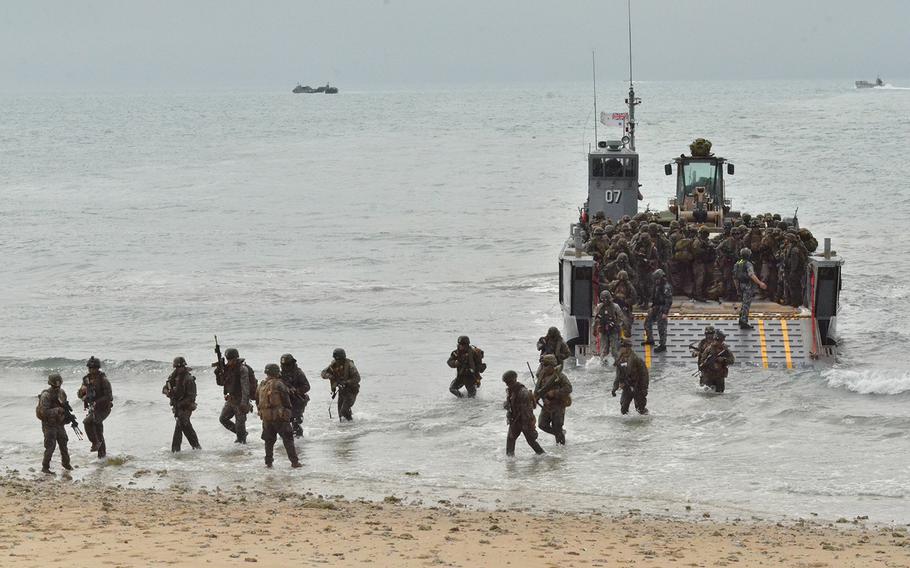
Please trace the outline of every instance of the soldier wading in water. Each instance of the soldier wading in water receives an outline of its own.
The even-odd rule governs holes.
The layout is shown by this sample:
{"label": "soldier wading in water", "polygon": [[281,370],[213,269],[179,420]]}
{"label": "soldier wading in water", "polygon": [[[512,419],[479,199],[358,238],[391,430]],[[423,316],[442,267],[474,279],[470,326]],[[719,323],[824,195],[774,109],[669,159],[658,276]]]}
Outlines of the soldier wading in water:
{"label": "soldier wading in water", "polygon": [[176,421],[172,441],[171,452],[180,452],[184,435],[193,449],[201,449],[196,433],[190,420],[192,414],[196,407],[196,400],[197,392],[195,378],[190,372],[184,357],[176,357],[173,361],[174,370],[168,378],[161,392],[170,399],[170,404]]}
{"label": "soldier wading in water", "polygon": [[291,423],[292,413],[292,403],[289,389],[281,379],[279,365],[273,363],[266,365],[264,370],[266,377],[265,381],[257,387],[256,398],[258,411],[262,422],[262,432],[261,437],[265,443],[265,465],[271,469],[273,462],[273,451],[275,443],[280,435],[292,468],[301,467],[295,446]]}
{"label": "soldier wading in water", "polygon": [[219,419],[221,424],[227,429],[236,434],[235,443],[245,444],[247,440],[246,420],[247,414],[251,412],[251,398],[255,396],[256,388],[256,379],[253,371],[239,355],[238,349],[228,348],[225,352],[226,363],[221,361],[214,363],[216,383],[223,388],[225,402]]}
{"label": "soldier wading in water", "polygon": [[557,444],[566,445],[565,432],[563,428],[566,408],[571,405],[571,398],[572,386],[565,374],[563,374],[557,358],[553,355],[546,355],[542,358],[541,369],[538,373],[534,393],[535,400],[542,401],[542,407],[539,414],[538,427],[545,432],[554,435]]}
{"label": "soldier wading in water", "polygon": [[715,330],[713,340],[699,355],[698,368],[700,375],[700,385],[714,388],[715,392],[722,393],[725,389],[725,380],[728,375],[728,366],[735,362],[735,358],[724,342],[725,336],[721,330]]}
{"label": "soldier wading in water", "polygon": [[345,350],[337,347],[333,352],[333,362],[321,372],[321,378],[329,380],[333,399],[337,397],[337,407],[339,419],[353,420],[352,408],[359,393],[361,377],[353,361],[347,358]]}
{"label": "soldier wading in water", "polygon": [[291,399],[292,409],[292,418],[291,420],[295,437],[300,437],[303,435],[302,424],[304,411],[310,399],[308,395],[310,388],[310,384],[303,370],[299,368],[296,360],[292,354],[288,353],[282,355],[280,362],[281,366],[280,378],[288,388]]}
{"label": "soldier wading in water", "polygon": [[535,405],[532,393],[521,383],[517,381],[517,372],[510,370],[503,373],[502,380],[507,388],[506,392],[507,396],[503,406],[507,411],[508,434],[507,435],[506,453],[509,457],[514,455],[516,439],[523,434],[529,446],[539,455],[545,453],[537,441],[538,434],[535,425],[534,407]]}
{"label": "soldier wading in water", "polygon": [[106,446],[103,423],[110,414],[112,407],[112,392],[111,385],[104,372],[100,370],[101,362],[92,355],[87,362],[88,374],[83,377],[82,385],[77,393],[87,411],[87,415],[83,422],[86,434],[92,445],[90,451],[96,451],[99,458],[106,457]]}
{"label": "soldier wading in water", "polygon": [[49,388],[40,393],[36,411],[37,418],[41,421],[44,440],[44,454],[42,464],[42,473],[51,474],[50,462],[55,450],[59,445],[62,465],[65,470],[71,470],[70,457],[67,446],[68,438],[64,425],[69,422],[76,425],[77,421],[68,404],[66,394],[62,389],[62,377],[55,373],[48,376]]}
{"label": "soldier wading in water", "polygon": [[455,397],[463,398],[460,388],[465,387],[469,398],[476,396],[476,390],[479,386],[481,381],[481,375],[486,369],[486,365],[483,361],[483,351],[479,348],[471,345],[468,336],[460,336],[457,341],[457,349],[452,351],[447,361],[447,365],[451,368],[456,369],[456,377],[450,385],[449,390]]}
{"label": "soldier wading in water", "polygon": [[620,401],[622,415],[628,414],[630,403],[634,402],[638,414],[648,414],[647,403],[647,397],[649,385],[649,375],[647,367],[640,357],[632,351],[632,344],[630,340],[623,338],[619,355],[614,364],[616,368],[616,375],[611,393],[615,398],[617,390],[622,389],[622,393]]}

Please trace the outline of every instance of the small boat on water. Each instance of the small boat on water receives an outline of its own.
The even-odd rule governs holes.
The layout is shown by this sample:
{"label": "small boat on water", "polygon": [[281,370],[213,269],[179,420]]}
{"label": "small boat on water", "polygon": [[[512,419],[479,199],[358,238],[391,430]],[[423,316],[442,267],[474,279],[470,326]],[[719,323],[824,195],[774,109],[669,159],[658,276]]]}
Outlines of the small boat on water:
{"label": "small boat on water", "polygon": [[339,91],[337,87],[332,87],[328,82],[326,85],[315,88],[308,86],[303,86],[299,84],[292,90],[292,93],[297,94],[309,94],[316,93],[333,94],[337,94]]}
{"label": "small boat on water", "polygon": [[871,82],[863,80],[859,80],[855,81],[855,88],[857,89],[868,88],[883,87],[885,84],[881,78],[877,77],[875,81]]}

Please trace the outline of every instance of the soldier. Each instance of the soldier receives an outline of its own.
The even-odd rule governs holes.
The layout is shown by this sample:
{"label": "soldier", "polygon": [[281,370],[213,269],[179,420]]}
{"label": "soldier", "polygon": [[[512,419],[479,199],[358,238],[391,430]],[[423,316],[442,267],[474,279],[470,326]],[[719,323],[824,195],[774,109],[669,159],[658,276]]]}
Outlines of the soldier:
{"label": "soldier", "polygon": [[265,443],[265,461],[266,467],[271,468],[273,463],[273,449],[278,436],[280,436],[293,469],[301,467],[294,442],[291,424],[292,410],[292,404],[289,390],[280,377],[280,369],[278,365],[272,363],[267,365],[264,370],[266,377],[265,381],[259,385],[255,396],[258,410],[262,423],[262,432],[261,437]]}
{"label": "soldier", "polygon": [[162,393],[170,399],[170,403],[175,419],[175,427],[172,439],[172,452],[180,452],[184,434],[193,449],[201,449],[196,433],[190,421],[191,416],[196,407],[196,400],[197,392],[195,378],[190,372],[184,357],[176,357],[173,361],[173,370],[162,389]]}
{"label": "soldier", "polygon": [[333,361],[322,371],[321,376],[324,380],[329,380],[333,399],[337,396],[337,408],[340,419],[353,420],[352,409],[360,390],[360,375],[353,361],[347,358],[345,350],[337,347],[333,352]]}
{"label": "soldier", "polygon": [[91,451],[96,451],[99,458],[106,457],[106,446],[103,423],[110,413],[112,408],[112,388],[104,372],[100,370],[101,361],[92,355],[87,362],[88,374],[83,377],[81,386],[77,394],[79,398],[83,401],[84,407],[88,412],[83,422],[86,434],[92,444]]}
{"label": "soldier", "polygon": [[615,398],[617,390],[622,389],[621,403],[621,413],[624,415],[628,413],[630,404],[634,399],[635,407],[638,413],[643,415],[649,412],[646,406],[649,383],[649,375],[647,367],[638,355],[631,350],[632,344],[629,339],[624,339],[617,359],[614,363],[616,374],[611,394]]}
{"label": "soldier", "polygon": [[603,260],[603,256],[609,248],[609,243],[605,240],[603,228],[599,227],[594,229],[592,239],[586,244],[585,251],[593,256],[595,260],[600,262]]}
{"label": "soldier", "polygon": [[619,306],[613,302],[612,295],[607,289],[600,293],[600,302],[594,309],[594,335],[600,338],[600,351],[602,364],[606,359],[606,354],[610,353],[615,359],[617,355],[621,328],[624,320],[624,316]]}
{"label": "soldier", "polygon": [[64,425],[70,420],[75,423],[76,419],[68,409],[66,394],[61,388],[62,378],[59,374],[55,373],[48,376],[49,388],[40,393],[36,413],[37,417],[41,420],[44,439],[44,455],[42,463],[42,473],[51,474],[50,461],[57,446],[59,445],[62,467],[67,470],[72,470],[69,453],[67,448],[68,438]]}
{"label": "soldier", "polygon": [[655,284],[652,297],[652,305],[645,320],[645,340],[642,345],[653,345],[653,322],[657,321],[659,340],[659,344],[654,350],[655,354],[666,351],[667,327],[668,315],[673,302],[673,294],[671,286],[667,280],[665,272],[661,269],[656,269],[652,276]]}
{"label": "soldier", "polygon": [[700,355],[698,361],[698,368],[700,372],[700,378],[699,385],[713,387],[718,394],[725,391],[725,380],[728,375],[728,366],[735,362],[735,358],[724,343],[725,337],[722,331],[716,330],[714,334],[714,340]]}
{"label": "soldier", "polygon": [[486,369],[486,365],[482,362],[483,352],[470,344],[468,336],[460,336],[457,341],[457,349],[452,351],[447,361],[448,367],[456,369],[456,377],[450,385],[449,389],[452,394],[459,398],[463,396],[460,390],[464,386],[470,399],[476,395],[476,389],[480,386],[481,373]]}
{"label": "soldier", "polygon": [[707,227],[701,226],[698,231],[697,238],[692,242],[693,258],[693,278],[694,282],[692,296],[697,301],[706,301],[706,296],[707,288],[710,283],[710,270],[711,264],[714,260],[714,250],[708,238],[710,232]]}
{"label": "soldier", "polygon": [[761,240],[760,256],[761,266],[760,279],[767,284],[767,289],[762,292],[760,296],[762,299],[775,301],[778,299],[777,290],[778,283],[777,282],[778,271],[776,253],[779,247],[777,239],[780,230],[775,228],[765,230]]}
{"label": "soldier", "polygon": [[733,269],[734,265],[737,261],[737,254],[741,246],[741,242],[742,229],[739,227],[733,227],[728,235],[717,245],[716,252],[716,265],[720,272],[720,278],[718,282],[722,285],[723,290],[720,297],[725,300],[734,300],[736,297],[736,286],[733,275]]}
{"label": "soldier", "polygon": [[623,270],[618,273],[618,280],[612,283],[609,288],[615,303],[619,306],[623,313],[624,317],[622,329],[623,333],[627,337],[631,335],[632,316],[632,307],[638,302],[638,294],[635,288],[629,279],[629,274]]}
{"label": "soldier", "polygon": [[714,340],[715,328],[710,325],[705,328],[704,337],[700,340],[698,344],[690,344],[690,348],[692,351],[692,357],[699,357],[704,351]]}
{"label": "soldier", "polygon": [[509,370],[503,374],[502,379],[507,388],[507,398],[503,405],[507,412],[507,422],[509,426],[507,438],[506,455],[514,456],[515,443],[519,435],[523,434],[529,446],[539,455],[545,453],[537,441],[538,434],[535,425],[534,409],[535,405],[532,395],[524,385],[517,381],[517,372]]}
{"label": "soldier", "polygon": [[220,366],[215,368],[216,381],[218,385],[223,386],[223,391],[225,403],[220,414],[220,423],[227,429],[236,434],[235,443],[246,444],[247,438],[246,422],[247,414],[251,412],[251,398],[255,397],[255,387],[250,388],[255,380],[253,371],[239,355],[239,351],[235,348],[228,348],[225,352],[226,363],[222,372]]}
{"label": "soldier", "polygon": [[647,232],[641,233],[641,235],[634,250],[634,263],[636,274],[636,288],[639,293],[639,297],[642,308],[647,309],[651,298],[653,285],[651,278],[651,273],[659,267],[660,262],[657,250]]}
{"label": "soldier", "polygon": [[659,261],[659,267],[669,274],[669,263],[672,256],[673,246],[668,238],[664,233],[659,224],[655,222],[651,222],[648,226],[648,232],[657,250]]}
{"label": "soldier", "polygon": [[748,248],[742,248],[739,253],[740,257],[734,267],[734,275],[740,295],[741,305],[740,309],[739,324],[740,329],[754,329],[748,322],[750,309],[755,293],[755,287],[756,285],[763,290],[767,290],[767,285],[758,278],[755,273],[754,267],[751,261],[752,251]]}
{"label": "soldier", "polygon": [[565,432],[563,428],[566,408],[571,405],[571,398],[572,386],[565,374],[563,374],[554,355],[545,355],[541,361],[542,368],[538,373],[534,393],[535,400],[542,400],[542,406],[538,421],[539,429],[555,436],[557,444],[566,445]]}
{"label": "soldier", "polygon": [[287,353],[282,355],[280,362],[281,368],[280,378],[288,388],[292,406],[292,424],[295,437],[300,437],[303,435],[302,426],[303,414],[310,398],[307,394],[311,388],[305,373],[299,367],[296,360],[292,354]]}
{"label": "soldier", "polygon": [[786,238],[790,245],[787,254],[787,282],[789,290],[789,295],[790,305],[794,307],[799,307],[803,301],[806,266],[808,259],[808,251],[796,233],[788,232]]}
{"label": "soldier", "polygon": [[674,290],[681,294],[685,294],[693,298],[692,292],[693,276],[692,271],[693,255],[692,246],[695,236],[695,228],[691,225],[686,225],[683,229],[679,229],[671,235],[671,241],[673,245],[670,266],[671,279]]}
{"label": "soldier", "polygon": [[624,252],[619,252],[614,260],[606,264],[602,272],[604,276],[602,280],[608,283],[615,281],[618,277],[618,273],[621,271],[631,272],[632,268],[628,260],[628,255]]}
{"label": "soldier", "polygon": [[559,365],[562,366],[563,362],[573,355],[563,339],[557,327],[550,327],[547,332],[546,336],[540,337],[537,342],[537,348],[540,352],[540,356],[539,360],[542,362],[544,356],[551,354],[555,356]]}

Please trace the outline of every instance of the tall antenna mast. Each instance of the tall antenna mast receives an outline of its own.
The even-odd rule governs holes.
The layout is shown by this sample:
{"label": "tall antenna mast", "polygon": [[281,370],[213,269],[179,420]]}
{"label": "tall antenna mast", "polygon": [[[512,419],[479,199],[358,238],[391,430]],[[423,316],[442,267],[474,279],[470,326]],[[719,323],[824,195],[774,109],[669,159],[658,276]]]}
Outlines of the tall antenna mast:
{"label": "tall antenna mast", "polygon": [[641,103],[640,99],[635,97],[633,81],[632,52],[632,38],[631,15],[631,0],[627,0],[628,22],[629,54],[629,93],[626,102],[628,106],[628,130],[629,142],[628,146],[630,150],[635,151],[635,121],[634,114],[635,106]]}
{"label": "tall antenna mast", "polygon": [[596,51],[592,50],[592,66],[593,86],[594,122],[595,146],[597,145],[598,139],[598,129],[597,125],[598,121],[597,108],[596,75],[596,59],[595,52]]}

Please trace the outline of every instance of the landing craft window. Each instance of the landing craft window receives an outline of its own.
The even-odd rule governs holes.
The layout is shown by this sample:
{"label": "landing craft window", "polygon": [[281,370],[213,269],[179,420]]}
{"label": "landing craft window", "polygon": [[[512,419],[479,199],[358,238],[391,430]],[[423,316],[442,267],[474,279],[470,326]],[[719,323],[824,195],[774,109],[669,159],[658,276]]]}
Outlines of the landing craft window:
{"label": "landing craft window", "polygon": [[634,177],[634,159],[626,157],[591,157],[591,176],[597,178],[613,178]]}

